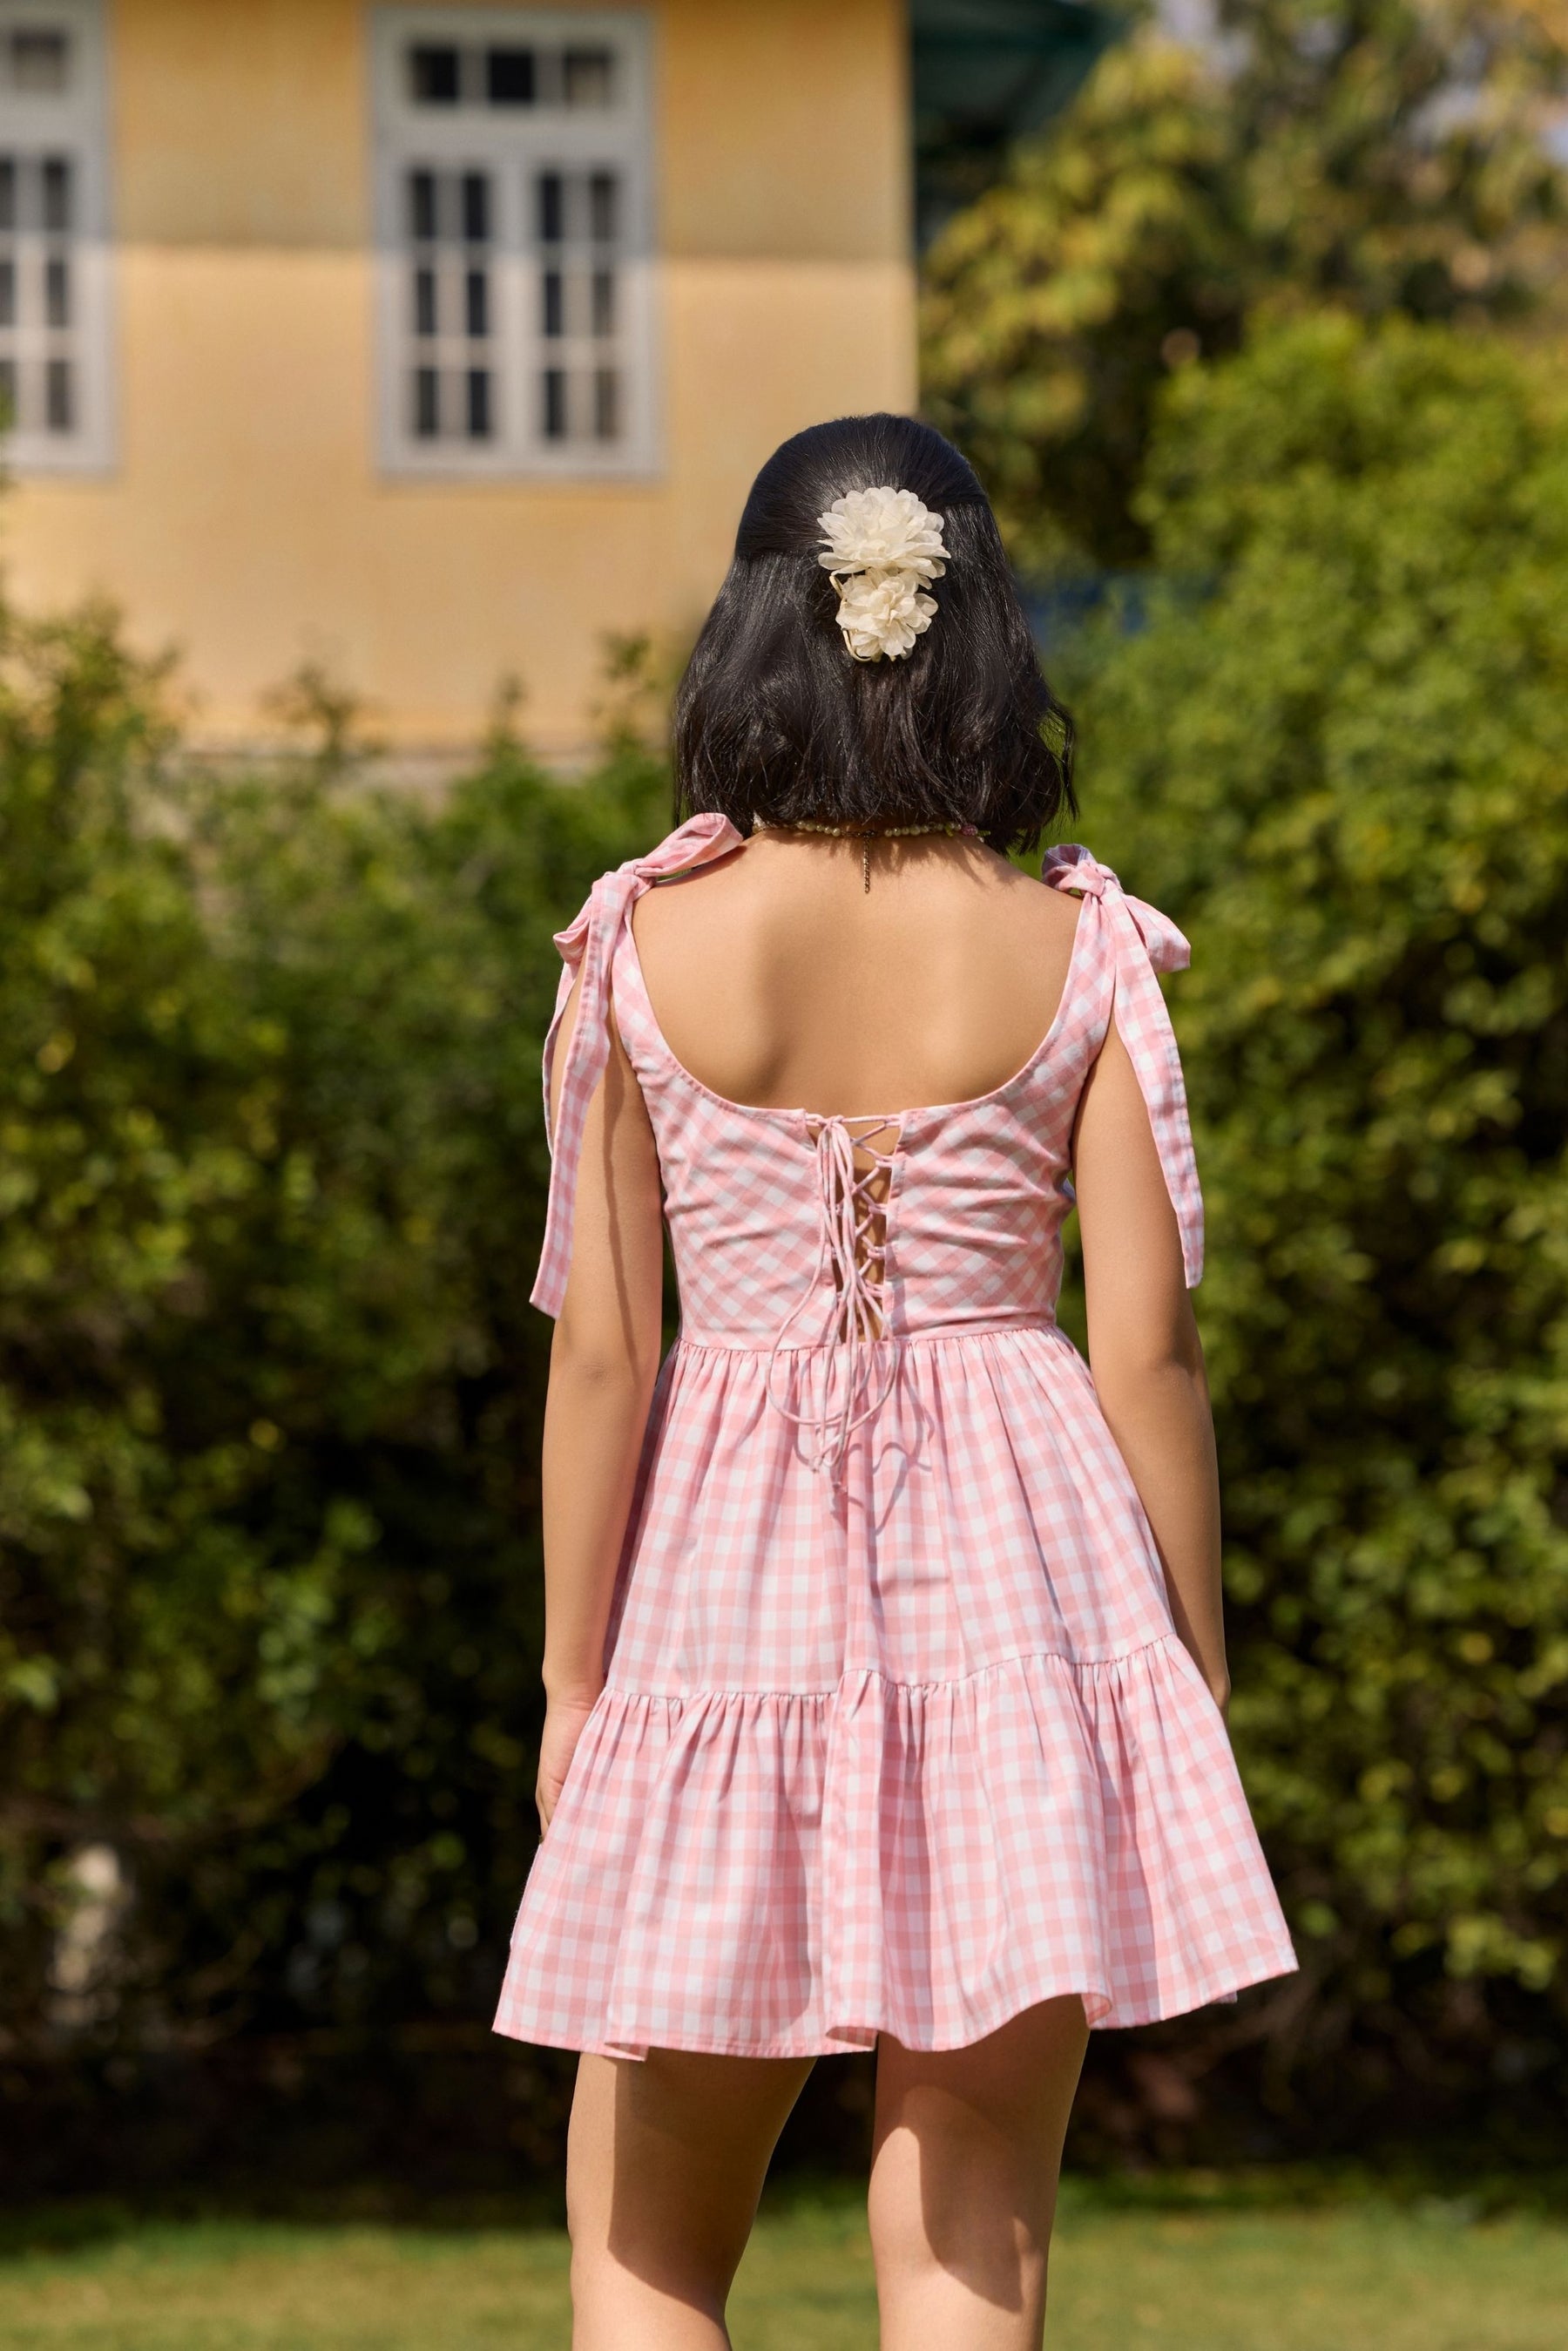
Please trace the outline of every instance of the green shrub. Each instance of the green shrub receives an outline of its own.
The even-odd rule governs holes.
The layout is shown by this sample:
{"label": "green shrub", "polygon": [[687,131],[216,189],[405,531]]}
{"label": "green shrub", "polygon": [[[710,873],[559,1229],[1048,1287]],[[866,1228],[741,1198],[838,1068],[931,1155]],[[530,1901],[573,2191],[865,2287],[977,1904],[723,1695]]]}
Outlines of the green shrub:
{"label": "green shrub", "polygon": [[[342,772],[342,741],[265,779],[195,776],[170,761],[155,679],[91,616],[0,635],[0,1944],[13,2047],[139,2045],[320,2024],[376,2048],[402,2020],[483,2018],[529,1851],[539,1603],[534,1480],[547,1325],[527,1307],[545,1181],[536,1050],[559,968],[548,935],[598,871],[662,829],[663,769],[624,730],[595,778],[552,784],[504,733],[438,807],[377,792]],[[1174,988],[1210,1212],[1211,1269],[1201,1293],[1226,1474],[1239,1749],[1301,1942],[1306,1974],[1222,2029],[1267,2032],[1281,2099],[1389,2115],[1396,2071],[1446,2113],[1468,2101],[1506,2129],[1528,2075],[1562,2085],[1568,1815],[1568,425],[1552,386],[1506,350],[1444,332],[1327,319],[1273,333],[1224,368],[1183,370],[1166,399],[1143,512],[1174,593],[1098,649],[1082,694],[1089,841],[1193,934],[1195,969]],[[130,1895],[106,1945],[104,1983],[47,1980],[75,1855],[99,1843],[119,1855]]]}
{"label": "green shrub", "polygon": [[1143,506],[1162,569],[1209,590],[1166,597],[1141,632],[1106,642],[1084,698],[1090,839],[1134,889],[1168,907],[1195,938],[1194,967],[1171,999],[1187,1056],[1210,1220],[1210,1272],[1199,1296],[1219,1412],[1238,1681],[1236,1740],[1297,1931],[1307,1980],[1263,2011],[1301,2084],[1345,2100],[1346,2074],[1305,2062],[1353,2043],[1369,2097],[1398,2069],[1472,2096],[1563,2064],[1568,1979],[1568,423],[1556,392],[1504,349],[1427,329],[1318,319],[1262,339],[1240,360],[1172,382]]}
{"label": "green shrub", "polygon": [[[537,1049],[559,967],[549,935],[598,871],[659,831],[663,771],[626,740],[585,786],[550,783],[505,736],[436,809],[347,779],[340,740],[284,774],[236,781],[173,768],[154,674],[133,663],[104,615],[53,628],[3,624],[0,737],[0,1928],[15,2046],[38,2045],[55,2026],[122,2041],[325,2021],[346,2024],[482,2006],[532,1847],[532,1743],[539,1631],[534,1463],[548,1325],[527,1307],[545,1179]],[[71,1906],[80,1849],[100,1844],[118,1855],[127,1895],[99,1952],[103,1980],[48,1985],[47,1950]]]}
{"label": "green shrub", "polygon": [[1540,12],[1490,0],[1219,0],[1224,47],[1171,39],[1153,18],[1106,52],[1065,114],[1015,152],[995,187],[951,222],[925,259],[922,382],[928,411],[981,467],[1016,558],[1044,570],[1146,563],[1150,549],[1138,492],[1160,388],[1171,368],[1235,352],[1250,322],[1330,301],[1371,319],[1399,312],[1422,320],[1515,320],[1554,295],[1565,191],[1540,128],[1562,99],[1564,46]]}

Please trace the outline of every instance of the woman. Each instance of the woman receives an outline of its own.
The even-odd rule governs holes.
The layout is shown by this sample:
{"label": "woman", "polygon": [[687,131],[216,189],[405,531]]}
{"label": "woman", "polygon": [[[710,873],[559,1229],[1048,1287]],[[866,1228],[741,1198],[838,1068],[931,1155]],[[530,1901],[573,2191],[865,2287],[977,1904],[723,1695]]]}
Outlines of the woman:
{"label": "woman", "polygon": [[[983,491],[955,449],[914,421],[877,415],[815,427],[784,444],[760,474],[677,704],[678,831],[601,883],[559,944],[567,967],[545,1060],[555,1160],[537,1302],[557,1317],[545,1436],[547,1712],[537,1790],[545,1834],[521,1909],[497,2029],[582,2053],[567,2156],[576,2351],[686,2351],[725,2343],[724,2305],[775,2139],[816,2054],[875,2045],[878,2069],[869,2218],[886,2351],[1039,2346],[1060,2150],[1089,2024],[1135,2024],[1222,1998],[1294,1964],[1228,1749],[1215,1453],[1189,1287],[1201,1270],[1201,1212],[1176,1050],[1154,972],[1186,963],[1181,935],[1080,849],[1049,851],[1040,883],[1008,862],[1070,805],[1070,731],[1045,688]],[[1077,1195],[1094,1375],[1054,1322],[1062,1221]],[[659,1368],[663,1228],[681,1290],[681,1336]]]}

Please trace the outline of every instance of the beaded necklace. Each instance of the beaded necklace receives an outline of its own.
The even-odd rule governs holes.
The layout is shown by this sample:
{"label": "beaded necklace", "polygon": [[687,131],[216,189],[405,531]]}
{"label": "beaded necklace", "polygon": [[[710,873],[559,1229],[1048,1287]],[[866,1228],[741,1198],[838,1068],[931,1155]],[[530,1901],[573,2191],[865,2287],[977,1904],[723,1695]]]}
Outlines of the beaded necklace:
{"label": "beaded necklace", "polygon": [[978,827],[969,823],[944,823],[904,826],[835,825],[804,820],[776,824],[753,817],[753,831],[766,830],[814,833],[826,837],[858,839],[862,844],[863,892],[870,893],[870,844],[873,840],[934,836],[978,838]]}

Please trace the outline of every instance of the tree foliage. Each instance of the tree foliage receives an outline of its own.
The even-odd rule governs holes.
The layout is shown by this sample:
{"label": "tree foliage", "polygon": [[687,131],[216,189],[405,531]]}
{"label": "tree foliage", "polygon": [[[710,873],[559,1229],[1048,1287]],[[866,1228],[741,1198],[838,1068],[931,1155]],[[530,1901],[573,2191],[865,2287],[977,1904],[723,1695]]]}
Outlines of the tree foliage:
{"label": "tree foliage", "polygon": [[1149,547],[1137,496],[1158,387],[1172,366],[1236,350],[1247,321],[1262,310],[1325,301],[1360,313],[1474,321],[1521,315],[1547,291],[1559,267],[1560,183],[1542,139],[1566,51],[1551,16],[1490,0],[1220,0],[1221,43],[1205,54],[1146,32],[1108,53],[1061,125],[1020,153],[1005,181],[952,224],[928,258],[923,383],[929,413],[971,454],[996,496],[1013,549],[1026,564],[1142,562]]}
{"label": "tree foliage", "polygon": [[1160,567],[1189,584],[1156,603],[1142,632],[1107,640],[1084,699],[1090,839],[1136,889],[1169,908],[1195,940],[1194,969],[1174,990],[1210,1215],[1211,1269],[1199,1297],[1219,1413],[1236,1650],[1238,1746],[1299,1937],[1305,1975],[1272,2010],[1282,2057],[1357,2048],[1368,2097],[1397,2069],[1483,2100],[1490,2081],[1563,2080],[1568,2010],[1568,420],[1556,390],[1504,350],[1403,324],[1373,332],[1342,318],[1275,330],[1227,366],[1185,371],[1168,392],[1141,507]]}
{"label": "tree foliage", "polygon": [[[546,1326],[526,1308],[545,1179],[536,1049],[558,969],[548,935],[597,872],[660,830],[663,770],[622,731],[599,776],[569,787],[542,778],[505,731],[438,807],[348,782],[336,719],[323,754],[264,780],[201,776],[168,759],[156,679],[95,619],[0,634],[0,1945],[12,2046],[152,2043],[325,2024],[376,2045],[397,2020],[483,2017],[528,1855],[539,1599],[535,1474]],[[1087,838],[1194,937],[1195,969],[1174,988],[1210,1214],[1211,1269],[1200,1294],[1225,1466],[1239,1746],[1305,1969],[1227,2031],[1267,2030],[1282,2102],[1332,2085],[1340,2134],[1427,2079],[1434,2110],[1481,2105],[1505,2128],[1532,2077],[1561,2097],[1568,2062],[1568,412],[1549,377],[1504,347],[1433,326],[1320,317],[1261,331],[1232,361],[1180,371],[1166,388],[1138,511],[1164,577],[1136,631],[1099,639],[1080,685]],[[59,1967],[86,1848],[119,1855],[130,1899],[75,1979]]]}
{"label": "tree foliage", "polygon": [[[5,622],[0,711],[0,1928],[13,2046],[34,2046],[60,2026],[128,2040],[474,2007],[532,1851],[531,1750],[539,1637],[534,1484],[545,1326],[526,1306],[545,1181],[536,1054],[558,967],[549,932],[597,872],[659,827],[660,768],[624,742],[593,786],[547,782],[505,736],[438,810],[345,782],[342,727],[290,774],[238,781],[171,768],[155,677],[130,659],[106,616],[54,627]],[[117,1857],[122,1889],[69,1981],[58,1963],[89,1849]]]}

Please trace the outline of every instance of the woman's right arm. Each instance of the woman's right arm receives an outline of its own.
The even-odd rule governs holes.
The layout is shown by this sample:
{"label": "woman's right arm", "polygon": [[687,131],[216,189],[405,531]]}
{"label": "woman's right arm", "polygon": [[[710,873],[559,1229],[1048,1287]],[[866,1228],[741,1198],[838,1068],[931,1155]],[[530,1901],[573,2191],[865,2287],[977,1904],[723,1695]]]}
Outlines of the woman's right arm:
{"label": "woman's right arm", "polygon": [[[577,1173],[569,1272],[552,1345],[543,1447],[546,1719],[542,1740],[537,1798],[542,1824],[546,1829],[577,1739],[603,1684],[605,1637],[662,1338],[662,1202],[656,1145],[641,1092],[611,1018],[607,1064],[587,1110]],[[565,1010],[553,1061],[552,1124],[558,1121],[560,1087],[578,1008],[575,994]]]}
{"label": "woman's right arm", "polygon": [[1085,1090],[1075,1137],[1075,1174],[1084,1258],[1090,1364],[1102,1409],[1145,1508],[1162,1562],[1175,1627],[1223,1712],[1229,1702],[1220,1574],[1220,1511],[1215,1444],[1201,1345],[1185,1280],[1180,1237],[1142,1093],[1127,1050],[1113,1023]]}

